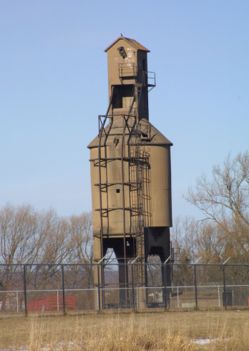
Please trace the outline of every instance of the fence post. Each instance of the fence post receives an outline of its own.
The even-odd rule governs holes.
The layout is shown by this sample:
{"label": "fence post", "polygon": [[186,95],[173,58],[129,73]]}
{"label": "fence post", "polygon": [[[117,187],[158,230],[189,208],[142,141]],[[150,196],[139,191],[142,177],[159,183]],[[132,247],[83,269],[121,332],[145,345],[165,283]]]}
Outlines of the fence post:
{"label": "fence post", "polygon": [[60,310],[60,301],[59,290],[57,290],[56,293],[56,297],[57,311],[58,313]]}
{"label": "fence post", "polygon": [[133,264],[133,260],[131,263],[131,269],[132,285],[132,305],[134,313],[136,311],[135,300],[135,294],[134,283],[134,279]]}
{"label": "fence post", "polygon": [[63,311],[63,315],[66,315],[66,308],[65,293],[65,287],[64,272],[64,266],[62,263],[61,267],[61,271],[62,287],[62,295]]}
{"label": "fence post", "polygon": [[[103,293],[103,282],[104,278],[103,273],[104,275],[103,267],[102,265],[105,259],[105,256],[104,256],[97,262],[98,272],[98,305],[99,313],[102,310],[103,306],[103,302],[104,298]],[[101,269],[101,271],[98,270]]]}
{"label": "fence post", "polygon": [[19,313],[19,293],[20,292],[16,291],[16,312]]}
{"label": "fence post", "polygon": [[198,310],[198,296],[197,281],[197,274],[196,267],[197,267],[195,263],[194,266],[194,281],[195,297],[195,310]]}
{"label": "fence post", "polygon": [[[134,277],[134,273],[133,266],[139,258],[139,256],[138,256],[132,260],[131,263],[131,267],[132,283],[132,295],[133,311],[136,312],[138,310],[139,306],[137,306],[137,301],[139,301],[135,298],[135,294]],[[138,295],[139,291],[138,293],[136,289],[136,292]],[[147,269],[147,267],[144,268]]]}
{"label": "fence post", "polygon": [[179,310],[180,306],[180,301],[179,290],[179,286],[177,286],[177,307]]}
{"label": "fence post", "polygon": [[101,309],[101,298],[100,283],[100,275],[99,268],[99,264],[97,264],[97,277],[98,275],[97,283],[98,299],[98,311],[102,310]]}
{"label": "fence post", "polygon": [[219,286],[217,287],[218,291],[217,289],[218,297],[218,307],[221,307],[221,298],[220,291],[220,287]]}
{"label": "fence post", "polygon": [[23,268],[23,283],[24,301],[25,315],[27,318],[28,314],[27,298],[27,289],[26,274],[26,266],[24,263]]}
{"label": "fence post", "polygon": [[227,308],[227,297],[226,284],[225,267],[226,263],[232,258],[230,257],[228,257],[222,264],[223,280],[223,306],[224,306],[226,310]]}
{"label": "fence post", "polygon": [[225,264],[222,265],[223,281],[223,305],[225,308],[226,309],[227,309],[227,305],[226,290],[226,284],[225,269]]}
{"label": "fence post", "polygon": [[[167,284],[167,265],[169,261],[170,263],[171,258],[171,254],[163,263],[162,267],[163,269],[162,268],[163,274],[163,281],[164,285],[163,290],[164,306],[164,310],[168,309],[167,308],[168,303]],[[170,268],[171,270],[171,265]]]}

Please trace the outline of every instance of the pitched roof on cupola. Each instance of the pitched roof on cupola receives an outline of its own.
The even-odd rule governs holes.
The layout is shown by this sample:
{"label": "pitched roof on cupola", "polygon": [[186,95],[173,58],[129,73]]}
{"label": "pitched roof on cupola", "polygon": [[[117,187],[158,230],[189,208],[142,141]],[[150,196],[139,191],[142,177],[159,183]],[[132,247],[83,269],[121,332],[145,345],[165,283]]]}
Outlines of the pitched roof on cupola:
{"label": "pitched roof on cupola", "polygon": [[146,52],[150,52],[150,50],[149,50],[141,44],[135,40],[130,38],[125,37],[121,35],[121,36],[117,38],[114,42],[105,49],[105,53],[106,52],[114,45],[119,41],[121,40],[125,40],[127,42],[133,47],[137,50],[146,51]]}

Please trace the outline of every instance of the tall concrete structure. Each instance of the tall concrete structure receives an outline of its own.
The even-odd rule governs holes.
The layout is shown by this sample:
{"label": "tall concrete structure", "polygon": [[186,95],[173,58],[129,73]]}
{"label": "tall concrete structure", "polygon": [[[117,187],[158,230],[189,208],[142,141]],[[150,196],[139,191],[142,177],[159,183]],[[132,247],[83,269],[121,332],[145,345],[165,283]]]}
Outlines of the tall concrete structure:
{"label": "tall concrete structure", "polygon": [[[108,82],[109,102],[106,114],[99,116],[99,129],[98,136],[89,144],[91,169],[94,248],[94,258],[96,263],[104,257],[108,248],[112,248],[120,265],[119,272],[119,281],[120,287],[126,287],[129,279],[127,265],[129,260],[136,258],[146,262],[149,255],[158,255],[163,263],[170,255],[170,228],[172,224],[171,187],[171,172],[170,149],[172,143],[149,122],[148,93],[156,84],[155,74],[147,69],[147,55],[149,50],[135,40],[121,36],[116,40],[105,50],[108,56]],[[141,272],[142,278],[146,285],[146,272]],[[167,279],[167,272],[163,272],[163,279]]]}

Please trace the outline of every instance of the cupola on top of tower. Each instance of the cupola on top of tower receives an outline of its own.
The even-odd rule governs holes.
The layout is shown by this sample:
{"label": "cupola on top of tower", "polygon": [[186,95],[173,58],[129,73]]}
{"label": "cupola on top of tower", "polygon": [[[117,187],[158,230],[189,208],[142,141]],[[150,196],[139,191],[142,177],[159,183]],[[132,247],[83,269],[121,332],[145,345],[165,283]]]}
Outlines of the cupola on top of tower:
{"label": "cupola on top of tower", "polygon": [[114,42],[105,49],[105,52],[109,51],[110,49],[120,41],[127,42],[125,43],[129,45],[136,50],[142,50],[140,51],[150,52],[150,50],[149,50],[141,44],[135,40],[130,38],[125,37],[121,35],[121,36],[117,38]]}
{"label": "cupola on top of tower", "polygon": [[111,99],[112,91],[113,86],[120,86],[129,85],[131,90],[132,90],[135,85],[139,84],[147,90],[149,82],[147,63],[147,55],[149,51],[148,49],[138,42],[136,40],[122,36],[120,36],[109,46],[106,48],[105,52],[107,53],[108,61],[108,86],[109,96]]}

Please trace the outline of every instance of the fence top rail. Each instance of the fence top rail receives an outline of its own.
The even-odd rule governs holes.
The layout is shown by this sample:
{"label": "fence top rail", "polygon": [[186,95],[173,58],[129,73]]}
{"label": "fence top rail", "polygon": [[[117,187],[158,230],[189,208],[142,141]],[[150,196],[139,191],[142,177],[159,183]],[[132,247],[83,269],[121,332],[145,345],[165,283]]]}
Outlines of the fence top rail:
{"label": "fence top rail", "polygon": [[85,266],[90,267],[99,265],[96,263],[27,263],[23,264],[19,263],[9,264],[0,263],[0,267],[25,267],[37,267],[41,266],[46,267],[59,267],[64,266],[64,267],[69,266],[76,267],[78,266],[83,267]]}
{"label": "fence top rail", "polygon": [[[245,263],[241,264],[237,263],[226,264],[220,263],[174,263],[170,262],[164,263],[142,263],[136,262],[134,263],[127,263],[127,266],[131,266],[137,267],[135,266],[141,267],[141,265],[145,266],[156,267],[168,266],[177,267],[204,267],[218,267],[222,268],[227,267],[249,267],[249,263]],[[102,264],[106,267],[116,267],[121,266],[126,264],[123,263],[119,264],[109,263],[108,264],[103,262]]]}
{"label": "fence top rail", "polygon": [[[134,289],[139,290],[143,289],[147,290],[158,289],[164,290],[165,289],[173,290],[182,289],[193,289],[196,287],[193,285],[173,285],[169,287],[159,286],[150,286],[152,287],[144,286],[134,287]],[[27,289],[26,292],[29,293],[46,293],[50,292],[57,293],[62,293],[63,289],[41,289],[37,290],[31,289]],[[218,285],[197,285],[197,288],[200,289],[206,288],[207,289],[221,289],[221,290],[225,287],[221,284],[216,284]],[[132,287],[125,287],[121,288],[117,287],[100,287],[101,291],[132,290]],[[95,291],[98,289],[96,288],[83,288],[81,289],[68,288],[64,289],[65,292],[76,292],[91,291]],[[23,294],[24,290],[7,290],[5,291],[0,291],[0,294]],[[249,284],[243,285],[229,284],[225,286],[228,288],[249,288]]]}
{"label": "fence top rail", "polygon": [[[126,264],[112,263],[108,263],[104,262],[98,263],[26,263],[24,264],[20,263],[16,263],[10,264],[0,263],[0,268],[3,267],[59,267],[91,267],[98,266],[113,267],[117,267]],[[127,265],[138,266],[145,265],[143,266],[160,267],[164,265],[172,266],[178,267],[176,266],[203,267],[249,267],[249,263],[226,263],[225,265],[222,263],[186,263],[174,262],[158,263],[140,262],[136,262],[132,263],[128,262]]]}

